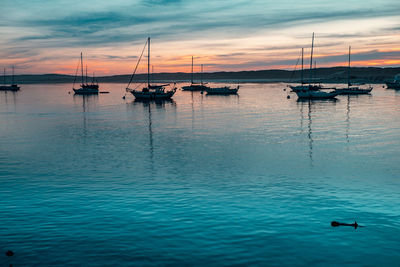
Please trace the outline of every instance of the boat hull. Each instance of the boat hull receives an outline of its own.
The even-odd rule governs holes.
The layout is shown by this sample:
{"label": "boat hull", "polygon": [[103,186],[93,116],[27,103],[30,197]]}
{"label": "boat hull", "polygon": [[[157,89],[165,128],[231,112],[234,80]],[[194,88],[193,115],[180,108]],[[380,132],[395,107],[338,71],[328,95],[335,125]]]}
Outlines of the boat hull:
{"label": "boat hull", "polygon": [[81,86],[83,87],[81,88],[86,89],[90,89],[94,90],[98,89],[97,90],[99,89],[99,85],[95,84],[86,84]]}
{"label": "boat hull", "polygon": [[1,87],[0,85],[0,90],[5,91],[16,91],[20,90],[20,87],[16,85],[2,85]]}
{"label": "boat hull", "polygon": [[99,92],[99,90],[94,88],[80,88],[78,89],[73,89],[74,93],[79,95],[83,95],[98,94]]}
{"label": "boat hull", "polygon": [[156,100],[171,99],[175,92],[176,91],[158,92],[149,91],[151,92],[136,91],[134,90],[132,91],[130,91],[135,98],[141,100]]}
{"label": "boat hull", "polygon": [[296,92],[298,98],[303,99],[332,99],[339,95],[339,92],[334,91],[330,92],[318,91],[308,90],[304,90],[306,91],[302,91]]}
{"label": "boat hull", "polygon": [[190,85],[188,86],[183,86],[182,89],[184,91],[205,91],[208,87],[209,89],[209,87],[202,85]]}
{"label": "boat hull", "polygon": [[300,85],[296,86],[290,86],[290,87],[292,90],[292,92],[297,92],[305,90],[313,90],[328,89],[332,89],[330,88],[323,88],[322,86],[318,85]]}
{"label": "boat hull", "polygon": [[355,88],[351,89],[353,88],[347,89],[349,88],[345,88],[343,89],[336,89],[337,93],[338,91],[340,95],[352,95],[369,94],[372,90],[372,88],[365,89]]}
{"label": "boat hull", "polygon": [[386,82],[386,85],[388,89],[400,89],[400,82]]}
{"label": "boat hull", "polygon": [[217,88],[208,88],[204,91],[206,91],[208,95],[226,95],[237,94],[239,87],[235,88],[224,87],[221,87]]}

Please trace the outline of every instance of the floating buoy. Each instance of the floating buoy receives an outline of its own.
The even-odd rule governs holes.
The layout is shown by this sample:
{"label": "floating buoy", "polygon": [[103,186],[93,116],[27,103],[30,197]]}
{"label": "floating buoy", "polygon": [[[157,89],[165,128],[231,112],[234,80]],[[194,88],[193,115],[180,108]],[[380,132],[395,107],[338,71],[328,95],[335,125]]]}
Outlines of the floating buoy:
{"label": "floating buoy", "polygon": [[287,99],[290,99],[290,95],[287,95]]}
{"label": "floating buoy", "polygon": [[127,97],[123,96],[122,99],[125,99]]}
{"label": "floating buoy", "polygon": [[70,92],[69,90],[68,94],[72,93]]}
{"label": "floating buoy", "polygon": [[10,257],[14,255],[14,252],[10,250],[9,250],[5,253],[6,255],[6,256]]}
{"label": "floating buoy", "polygon": [[283,91],[286,91],[286,88],[284,88]]}

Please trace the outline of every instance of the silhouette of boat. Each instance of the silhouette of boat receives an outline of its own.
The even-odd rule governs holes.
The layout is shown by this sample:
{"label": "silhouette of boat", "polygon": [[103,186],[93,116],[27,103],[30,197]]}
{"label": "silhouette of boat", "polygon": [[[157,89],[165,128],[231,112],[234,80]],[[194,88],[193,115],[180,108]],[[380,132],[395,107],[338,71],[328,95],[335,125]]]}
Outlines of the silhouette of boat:
{"label": "silhouette of boat", "polygon": [[[311,82],[307,85],[302,85],[295,88],[295,90],[292,89],[297,95],[299,99],[331,99],[336,97],[339,93],[340,92],[336,92],[335,88],[324,88],[320,85],[312,85]],[[310,59],[310,82],[312,79],[312,70],[313,56],[314,38],[314,34],[313,32],[312,39],[312,43]],[[333,91],[322,91],[322,89],[329,89],[333,89]]]}
{"label": "silhouette of boat", "polygon": [[191,74],[191,84],[188,86],[183,86],[182,89],[184,91],[205,91],[205,90],[210,87],[205,86],[202,79],[203,69],[203,65],[201,65],[201,82],[199,83],[194,83],[193,74],[194,76],[193,69],[193,55],[192,57]]}
{"label": "silhouette of boat", "polygon": [[394,79],[395,80],[386,82],[386,85],[388,89],[400,89],[400,74],[397,74],[394,78]]}
{"label": "silhouette of boat", "polygon": [[240,86],[235,87],[237,88],[232,88],[228,86],[223,86],[225,87],[213,87],[215,88],[209,87],[204,90],[206,91],[208,95],[224,95],[237,94],[238,91]]}
{"label": "silhouette of boat", "polygon": [[308,90],[310,89],[298,91],[296,93],[298,97],[298,98],[307,99],[331,99],[336,97],[336,96],[340,94],[334,90],[329,92],[318,90]]}
{"label": "silhouette of boat", "polygon": [[372,91],[373,87],[369,86],[368,88],[361,88],[357,86],[352,86],[350,79],[351,61],[351,46],[349,46],[348,65],[348,87],[346,88],[340,88],[335,90],[338,92],[342,95],[351,95],[368,94]]}
{"label": "silhouette of boat", "polygon": [[[305,90],[318,90],[319,88],[314,86],[310,87],[310,85],[305,85],[304,78],[304,48],[302,48],[301,53],[301,85],[292,86],[288,86],[292,89],[292,92],[300,91]],[[297,64],[296,65],[297,67]]]}
{"label": "silhouette of boat", "polygon": [[[137,100],[159,100],[170,99],[175,93],[177,88],[173,84],[173,89],[169,90],[166,90],[165,86],[170,86],[170,84],[156,85],[151,85],[150,82],[150,37],[148,37],[140,57],[139,58],[137,64],[133,73],[126,89],[126,91],[132,93]],[[130,89],[129,86],[131,83],[144,52],[147,44],[148,50],[147,83],[147,87],[145,87],[140,90]]]}
{"label": "silhouette of boat", "polygon": [[[94,83],[94,76],[92,82],[90,85],[87,81],[87,66],[86,69],[86,82],[85,84],[83,69],[83,60],[82,51],[81,53],[80,61],[81,69],[81,87],[77,89],[73,88],[74,93],[76,94],[85,95],[94,94],[98,94],[99,92],[99,85]],[[76,73],[73,86],[74,87],[77,76],[77,73]]]}
{"label": "silhouette of boat", "polygon": [[20,90],[20,87],[16,84],[14,82],[14,65],[12,68],[12,81],[11,85],[7,85],[6,82],[6,70],[4,67],[3,80],[3,85],[0,85],[0,90],[7,91],[16,91]]}
{"label": "silhouette of boat", "polygon": [[[292,92],[308,90],[314,90],[329,89],[333,89],[331,88],[324,88],[319,84],[310,84],[306,85],[304,81],[304,48],[302,48],[301,55],[301,83],[300,85],[292,86],[293,85],[289,86],[291,88]],[[311,70],[310,72],[310,76],[312,76]],[[312,78],[313,77],[310,77],[310,81]],[[312,58],[311,61],[312,63]]]}

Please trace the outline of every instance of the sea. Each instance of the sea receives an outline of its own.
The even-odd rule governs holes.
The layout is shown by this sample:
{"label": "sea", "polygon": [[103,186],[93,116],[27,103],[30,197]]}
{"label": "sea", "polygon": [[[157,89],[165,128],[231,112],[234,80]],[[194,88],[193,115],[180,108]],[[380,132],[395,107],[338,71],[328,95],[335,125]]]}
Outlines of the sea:
{"label": "sea", "polygon": [[[178,90],[171,101],[157,102],[137,102],[132,95],[125,93],[126,84],[100,84],[100,90],[110,92],[93,96],[73,95],[70,84],[45,84],[23,85],[18,93],[0,91],[0,266],[29,266],[329,266],[400,266],[400,91],[383,88],[383,84],[375,84],[371,95],[338,96],[336,100],[299,101],[284,83],[241,83],[238,95],[218,96]],[[332,221],[351,224],[356,221],[360,227],[345,226],[331,227]],[[14,256],[6,257],[7,250],[14,251]]]}

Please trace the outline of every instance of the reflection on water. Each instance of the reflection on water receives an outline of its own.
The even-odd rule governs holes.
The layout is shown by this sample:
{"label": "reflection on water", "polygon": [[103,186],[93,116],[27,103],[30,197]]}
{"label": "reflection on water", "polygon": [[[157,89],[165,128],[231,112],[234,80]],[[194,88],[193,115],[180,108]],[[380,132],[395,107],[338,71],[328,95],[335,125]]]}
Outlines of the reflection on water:
{"label": "reflection on water", "polygon": [[84,143],[85,143],[87,136],[87,113],[90,112],[96,108],[96,106],[98,99],[98,95],[81,95],[74,94],[72,95],[74,103],[74,104],[80,111],[80,106],[83,120],[83,139]]}
{"label": "reflection on water", "polygon": [[[128,96],[122,100],[125,84],[108,84],[110,94],[94,96],[71,96],[68,92],[70,85],[27,85],[14,95],[0,93],[0,246],[3,251],[14,250],[14,266],[51,266],[202,265],[289,265],[392,265],[400,260],[400,212],[398,208],[400,201],[400,151],[400,105],[398,93],[380,88],[375,88],[371,96],[339,96],[337,101],[299,101],[287,98],[281,84],[242,84],[239,98],[235,96],[219,96],[207,97],[198,92],[176,92],[172,101],[154,102],[139,102]],[[354,229],[332,228],[329,223],[333,221],[356,222],[367,227]],[[8,265],[3,252],[0,265]]]}
{"label": "reflection on water", "polygon": [[[307,114],[308,122],[307,126],[308,132],[307,131],[308,143],[308,153],[310,161],[310,166],[313,167],[313,137],[312,118],[313,106],[315,110],[318,107],[324,107],[331,104],[336,105],[337,101],[336,99],[311,100],[307,99],[298,99],[296,104],[300,105],[300,129],[302,134],[303,132],[303,124],[304,116],[303,112],[304,110],[304,106],[307,105]],[[318,113],[318,110],[314,111]]]}
{"label": "reflection on water", "polygon": [[15,112],[17,107],[16,104],[17,100],[16,95],[17,97],[18,92],[12,91],[0,91],[0,94],[2,101],[7,109],[8,111],[11,106],[13,108],[13,112]]}

